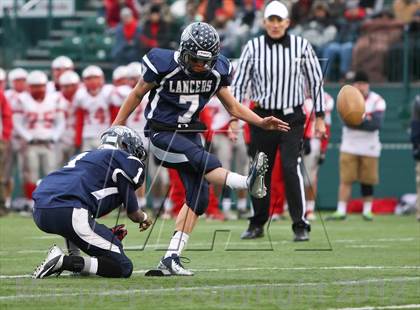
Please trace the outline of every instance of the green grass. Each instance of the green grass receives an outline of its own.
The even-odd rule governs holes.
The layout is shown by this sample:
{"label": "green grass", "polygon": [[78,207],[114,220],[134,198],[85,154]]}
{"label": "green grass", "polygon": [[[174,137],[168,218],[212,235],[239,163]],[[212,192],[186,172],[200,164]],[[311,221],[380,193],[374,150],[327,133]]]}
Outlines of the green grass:
{"label": "green grass", "polygon": [[[246,226],[246,221],[218,222],[207,222],[201,219],[190,239],[188,250],[182,253],[192,261],[186,266],[196,271],[195,277],[147,278],[143,276],[144,270],[155,267],[160,258],[173,230],[173,221],[157,221],[145,250],[135,250],[127,251],[128,256],[133,260],[135,273],[128,279],[107,279],[96,277],[75,277],[63,276],[38,280],[27,278],[5,278],[6,275],[29,275],[44,258],[49,247],[54,243],[64,246],[63,238],[41,233],[30,218],[13,215],[0,219],[0,309],[24,308],[37,309],[55,308],[60,309],[119,309],[214,309],[319,309],[374,306],[420,304],[420,224],[412,217],[377,216],[372,223],[364,222],[360,216],[351,216],[344,222],[326,222],[324,230],[319,220],[312,224],[311,242],[298,244],[291,242],[290,221],[275,222],[270,225],[271,243],[267,236],[256,241],[240,241],[239,236]],[[120,220],[128,225],[129,233],[124,242],[126,249],[142,248],[148,233],[137,233],[135,225],[125,218]],[[115,225],[115,216],[110,216],[101,222],[111,225]],[[231,232],[217,232],[213,250],[211,246],[215,230],[227,230]],[[326,235],[326,231],[331,242],[330,248]]]}

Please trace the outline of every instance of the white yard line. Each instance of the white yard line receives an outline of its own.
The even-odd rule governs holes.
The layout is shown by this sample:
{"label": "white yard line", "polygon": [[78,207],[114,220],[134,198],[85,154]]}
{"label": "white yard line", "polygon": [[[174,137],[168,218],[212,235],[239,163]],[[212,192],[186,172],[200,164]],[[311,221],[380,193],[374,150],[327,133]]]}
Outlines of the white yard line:
{"label": "white yard line", "polygon": [[359,245],[347,245],[343,247],[348,248],[389,248],[389,246],[387,245],[379,245],[365,244],[361,244]]}
{"label": "white yard line", "polygon": [[417,240],[420,240],[419,238],[414,238],[411,237],[407,238],[381,238],[364,240],[360,239],[361,240],[351,239],[342,239],[332,240],[333,243],[347,243],[366,242],[409,242]]}
{"label": "white yard line", "polygon": [[[241,246],[248,250],[252,246],[259,246],[258,249],[264,249],[263,245],[279,245],[290,244],[294,243],[290,240],[272,241],[273,242],[266,241],[255,241],[257,242],[250,241],[232,242],[228,239],[229,242],[225,242],[225,249],[227,249],[231,246]],[[332,240],[332,243],[353,243],[364,242],[358,247],[380,247],[380,245],[366,245],[366,242],[409,242],[419,240],[418,238],[392,238],[388,239],[380,238],[381,239],[358,240],[350,239],[346,239]],[[47,253],[47,249],[34,250],[28,249],[23,250],[15,251],[0,251],[0,255],[24,254],[39,253]],[[146,248],[164,248],[169,245],[166,243],[150,243],[146,244]],[[211,241],[206,243],[191,243],[189,248],[202,247],[207,246],[207,247],[211,246]],[[125,246],[124,249],[133,250],[139,249],[143,249],[143,245],[131,245],[129,246]],[[59,236],[45,236],[43,237],[32,237],[35,239],[53,239],[57,238],[61,240]]]}
{"label": "white yard line", "polygon": [[[213,268],[195,269],[191,269],[192,271],[200,273],[201,272],[236,272],[259,271],[298,271],[321,270],[391,270],[395,269],[410,270],[420,270],[420,266],[321,266],[317,267],[254,267],[232,268]],[[0,279],[30,278],[30,275],[26,274],[27,275],[0,275]],[[147,269],[143,270],[137,270],[133,271],[133,274],[143,274],[148,270]]]}
{"label": "white yard line", "polygon": [[418,309],[420,308],[420,304],[408,304],[406,305],[401,305],[381,306],[368,306],[353,308],[332,308],[328,310],[370,310],[389,309]]}
{"label": "white yard line", "polygon": [[43,236],[38,236],[24,237],[24,239],[37,239],[41,240],[46,239],[59,239],[63,237],[56,235],[45,235]]}
{"label": "white yard line", "polygon": [[420,277],[398,277],[396,278],[390,278],[386,279],[376,278],[362,280],[342,281],[324,282],[294,283],[260,283],[254,284],[232,285],[201,286],[185,287],[162,288],[152,289],[111,290],[106,290],[94,291],[90,290],[77,292],[67,293],[33,294],[8,295],[0,296],[0,300],[35,299],[51,297],[93,296],[121,296],[137,294],[157,294],[187,291],[220,290],[224,291],[227,290],[234,290],[252,288],[292,287],[303,287],[325,285],[355,285],[371,283],[396,282],[404,282],[419,281]]}

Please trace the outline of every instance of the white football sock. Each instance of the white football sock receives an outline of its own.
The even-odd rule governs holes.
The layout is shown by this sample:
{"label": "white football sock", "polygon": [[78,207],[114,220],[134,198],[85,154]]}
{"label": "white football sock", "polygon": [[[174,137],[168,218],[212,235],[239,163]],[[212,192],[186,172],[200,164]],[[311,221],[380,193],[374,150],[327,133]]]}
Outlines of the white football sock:
{"label": "white football sock", "polygon": [[237,208],[238,210],[242,210],[242,211],[246,210],[247,206],[247,199],[245,198],[239,198],[237,204]]}
{"label": "white football sock", "polygon": [[180,256],[181,252],[188,242],[189,236],[187,233],[180,231],[176,231],[174,235],[172,237],[167,251],[164,257],[164,258],[172,256],[172,254],[177,254],[175,255]]}
{"label": "white football sock", "polygon": [[314,212],[315,206],[315,201],[313,200],[310,200],[306,201],[306,211],[309,212]]}
{"label": "white football sock", "polygon": [[170,212],[171,211],[173,207],[172,202],[169,198],[166,198],[164,204],[164,210],[168,212]]}
{"label": "white football sock", "polygon": [[228,172],[228,174],[226,180],[226,185],[230,187],[232,189],[246,189],[248,188],[247,181],[247,176],[245,176],[232,172]]}
{"label": "white football sock", "polygon": [[371,213],[372,207],[372,201],[365,201],[363,204],[363,214],[366,214]]}
{"label": "white football sock", "polygon": [[222,208],[223,212],[226,212],[231,210],[231,199],[229,198],[223,198],[222,201]]}
{"label": "white football sock", "polygon": [[145,208],[146,206],[147,201],[145,197],[139,197],[141,198],[137,198],[137,201],[140,208]]}
{"label": "white football sock", "polygon": [[84,266],[81,272],[83,274],[88,275],[86,274],[94,275],[97,273],[98,267],[98,262],[97,258],[91,257],[83,257],[84,261]]}
{"label": "white football sock", "polygon": [[346,214],[346,212],[347,202],[343,201],[339,201],[337,207],[337,212],[341,214]]}

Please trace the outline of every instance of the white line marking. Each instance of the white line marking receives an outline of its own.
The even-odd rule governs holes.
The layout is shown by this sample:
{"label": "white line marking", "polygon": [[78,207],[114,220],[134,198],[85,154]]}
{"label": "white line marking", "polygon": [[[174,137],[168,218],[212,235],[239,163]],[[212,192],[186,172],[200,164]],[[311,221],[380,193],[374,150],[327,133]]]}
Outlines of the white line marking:
{"label": "white line marking", "polygon": [[158,294],[185,291],[214,290],[231,290],[251,288],[255,287],[260,288],[264,287],[268,288],[275,287],[300,287],[326,285],[348,285],[389,282],[396,282],[419,281],[420,277],[400,277],[396,278],[390,278],[386,279],[376,278],[361,280],[342,281],[324,282],[296,283],[260,283],[254,284],[232,285],[201,286],[191,287],[175,287],[169,288],[147,289],[117,290],[110,290],[106,291],[102,290],[95,292],[90,290],[70,293],[46,294],[34,294],[8,295],[0,296],[0,300],[32,299],[32,298],[36,299],[50,297],[67,297],[88,295],[91,296],[120,296],[136,294],[138,293],[143,294]]}
{"label": "white line marking", "polygon": [[382,306],[369,306],[354,308],[340,308],[328,309],[331,310],[367,310],[386,309],[418,309],[420,308],[420,304],[409,304],[407,305],[402,305]]}
{"label": "white line marking", "polygon": [[[318,267],[254,267],[232,268],[213,268],[195,269],[191,269],[192,271],[197,272],[226,272],[249,271],[297,271],[320,270],[383,270],[391,270],[395,269],[410,270],[420,270],[420,266],[322,266]],[[30,278],[30,274],[22,275],[0,275],[0,279]],[[143,270],[137,270],[133,271],[133,274],[140,274],[145,273],[148,269]]]}
{"label": "white line marking", "polygon": [[385,245],[376,245],[368,244],[370,245],[362,244],[360,245],[348,245],[344,247],[347,248],[389,248],[389,246]]}
{"label": "white line marking", "polygon": [[37,239],[41,240],[46,239],[57,239],[62,238],[58,235],[47,235],[43,236],[38,236],[24,237],[24,239]]}
{"label": "white line marking", "polygon": [[[287,240],[282,240],[280,241],[272,241],[271,243],[268,241],[262,241],[254,242],[250,241],[234,242],[226,242],[224,246],[234,246],[238,245],[243,246],[261,246],[258,248],[263,248],[264,245],[276,245],[291,244],[294,242]],[[420,240],[415,238],[398,238],[386,239],[380,238],[382,239],[372,239],[366,241],[372,242],[408,242]],[[40,250],[29,250],[11,251],[0,251],[1,255],[26,254],[37,253],[45,253],[48,251],[44,249]],[[332,243],[348,243],[367,242],[364,240],[341,239],[337,240],[332,240]],[[167,248],[168,244],[166,243],[149,243],[151,244],[146,244],[146,248]],[[202,246],[211,246],[211,242],[206,243],[191,243],[190,246],[192,248]],[[143,249],[143,245],[139,246],[140,245],[132,246],[125,246],[124,249],[136,250],[137,249]],[[44,236],[46,237],[41,239],[52,239],[61,238],[58,236]],[[375,248],[375,245],[370,246]]]}
{"label": "white line marking", "polygon": [[352,243],[364,241],[375,242],[409,242],[414,241],[419,239],[416,238],[380,238],[376,239],[362,240],[348,239],[344,239],[332,240],[332,242],[337,243]]}
{"label": "white line marking", "polygon": [[40,253],[44,253],[48,252],[44,249],[42,250],[21,250],[16,253],[21,254],[25,254]]}

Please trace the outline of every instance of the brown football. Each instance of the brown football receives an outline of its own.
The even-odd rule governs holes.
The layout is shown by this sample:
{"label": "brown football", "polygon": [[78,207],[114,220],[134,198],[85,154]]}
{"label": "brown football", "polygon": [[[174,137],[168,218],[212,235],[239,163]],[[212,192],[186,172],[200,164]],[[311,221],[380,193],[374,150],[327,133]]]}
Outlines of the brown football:
{"label": "brown football", "polygon": [[363,115],[365,112],[365,102],[364,98],[362,94],[358,89],[353,86],[349,85],[344,85],[339,92],[337,98],[337,109],[340,116],[343,121],[346,125],[352,126],[356,126],[361,124],[363,120]]}

